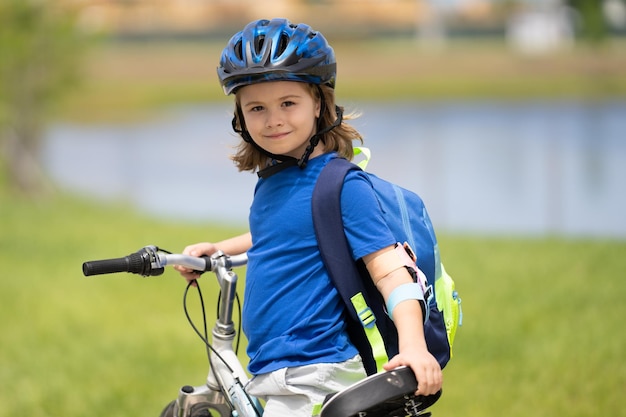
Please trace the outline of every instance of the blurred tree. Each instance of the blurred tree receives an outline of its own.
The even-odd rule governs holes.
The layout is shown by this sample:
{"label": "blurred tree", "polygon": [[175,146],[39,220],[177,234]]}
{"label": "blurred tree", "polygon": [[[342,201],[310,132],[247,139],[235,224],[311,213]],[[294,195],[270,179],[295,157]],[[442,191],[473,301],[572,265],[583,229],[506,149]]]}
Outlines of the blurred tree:
{"label": "blurred tree", "polygon": [[84,38],[76,28],[77,10],[62,6],[63,2],[42,0],[0,0],[0,159],[0,169],[4,169],[10,186],[26,194],[33,195],[43,192],[44,180],[39,161],[39,155],[44,125],[59,98],[79,81],[80,59],[85,45]]}
{"label": "blurred tree", "polygon": [[583,39],[593,44],[597,44],[600,43],[606,39],[608,35],[608,27],[603,15],[603,0],[567,0],[567,3],[580,13],[582,27],[581,30],[581,34]]}

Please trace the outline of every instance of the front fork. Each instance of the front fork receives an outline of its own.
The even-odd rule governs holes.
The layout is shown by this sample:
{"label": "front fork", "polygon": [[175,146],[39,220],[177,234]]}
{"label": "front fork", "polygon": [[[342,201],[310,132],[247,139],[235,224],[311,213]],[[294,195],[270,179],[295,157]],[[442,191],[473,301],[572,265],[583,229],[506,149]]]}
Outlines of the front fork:
{"label": "front fork", "polygon": [[[246,393],[244,388],[248,381],[248,377],[243,368],[233,348],[235,332],[232,320],[233,310],[233,304],[236,297],[236,287],[238,276],[225,264],[219,264],[216,273],[219,279],[221,298],[218,311],[218,320],[212,332],[212,348],[209,353],[210,357],[210,367],[206,385],[197,387],[187,386],[182,387],[177,398],[174,411],[174,417],[194,417],[193,411],[202,409],[217,413],[221,417],[261,417],[263,413],[262,407],[256,398],[250,396]],[[215,253],[216,258],[220,260],[219,253]]]}
{"label": "front fork", "polygon": [[[214,416],[216,412],[219,417],[260,417],[263,413],[263,408],[257,399],[247,394],[244,388],[248,381],[248,377],[241,365],[232,347],[234,333],[224,333],[224,328],[218,325],[213,331],[213,347],[220,357],[213,351],[210,352],[212,365],[208,375],[206,385],[196,387],[185,385],[180,389],[174,411],[174,417],[193,417],[196,410],[208,409]],[[223,388],[228,391],[224,394],[219,387]]]}

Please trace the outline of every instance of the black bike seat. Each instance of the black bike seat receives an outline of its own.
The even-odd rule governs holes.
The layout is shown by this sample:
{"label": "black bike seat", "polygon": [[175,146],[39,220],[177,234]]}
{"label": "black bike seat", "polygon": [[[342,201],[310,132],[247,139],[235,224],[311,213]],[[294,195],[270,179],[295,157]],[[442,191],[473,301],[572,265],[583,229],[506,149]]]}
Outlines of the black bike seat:
{"label": "black bike seat", "polygon": [[441,390],[436,394],[428,396],[416,396],[417,382],[413,371],[407,367],[400,367],[391,371],[374,374],[358,382],[339,392],[327,396],[321,410],[320,417],[387,417],[426,416],[423,411],[434,404],[441,397]]}

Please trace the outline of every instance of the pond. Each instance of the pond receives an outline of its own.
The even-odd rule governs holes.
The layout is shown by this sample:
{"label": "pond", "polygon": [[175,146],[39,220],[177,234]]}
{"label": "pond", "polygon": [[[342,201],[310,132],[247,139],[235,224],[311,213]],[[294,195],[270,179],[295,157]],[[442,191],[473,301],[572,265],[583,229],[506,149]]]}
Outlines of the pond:
{"label": "pond", "polygon": [[[365,144],[373,154],[368,170],[419,193],[425,201],[436,228],[455,233],[510,235],[551,235],[626,238],[626,101],[592,102],[551,101],[515,102],[432,102],[345,103],[347,111],[356,110],[362,115],[351,122],[365,135]],[[227,103],[175,108],[157,119],[131,124],[54,124],[46,133],[43,161],[49,174],[63,189],[108,201],[125,201],[150,216],[193,221],[215,221],[245,224],[256,178],[254,174],[238,172],[228,157],[237,141],[230,128],[231,104]]]}

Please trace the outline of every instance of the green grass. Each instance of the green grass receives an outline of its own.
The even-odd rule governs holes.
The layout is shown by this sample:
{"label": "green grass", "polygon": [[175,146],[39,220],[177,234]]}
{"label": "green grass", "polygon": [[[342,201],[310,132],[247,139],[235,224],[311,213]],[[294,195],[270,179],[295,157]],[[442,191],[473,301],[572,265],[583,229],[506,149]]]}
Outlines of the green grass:
{"label": "green grass", "polygon": [[[34,202],[19,198],[0,188],[0,303],[3,312],[0,321],[0,417],[17,416],[41,417],[156,416],[182,384],[202,384],[207,369],[204,348],[185,321],[181,301],[185,282],[171,269],[163,277],[145,278],[124,275],[83,278],[80,266],[84,260],[122,256],[147,244],[160,244],[174,252],[198,240],[215,240],[240,231],[208,224],[190,224],[156,221],[116,206],[96,205],[76,198],[56,197]],[[625,302],[626,242],[614,241],[469,237],[441,235],[440,244],[448,271],[452,274],[463,299],[464,324],[458,332],[452,361],[445,371],[444,397],[434,408],[434,416],[494,417],[559,416],[626,416],[626,409],[621,402],[626,381],[626,337],[621,323],[626,314]],[[214,286],[205,284],[205,296],[213,307]]]}
{"label": "green grass", "polygon": [[626,312],[622,298],[626,291],[624,280],[626,247],[625,243],[581,240],[541,239],[516,239],[444,238],[441,243],[450,271],[456,279],[463,299],[465,323],[457,336],[454,359],[446,373],[446,397],[437,407],[437,415],[490,416],[573,416],[626,415],[621,399],[626,381],[626,363],[624,359],[626,340],[620,323]]}
{"label": "green grass", "polygon": [[[219,239],[235,231],[200,225],[163,224],[138,216],[121,208],[97,207],[75,199],[57,198],[36,203],[23,201],[5,193],[0,196],[0,264],[3,270],[0,285],[0,303],[3,313],[0,322],[0,416],[157,416],[164,405],[175,396],[179,386],[186,384],[198,385],[203,383],[207,369],[203,345],[186,322],[182,309],[182,297],[186,282],[171,269],[161,277],[145,278],[125,274],[85,278],[80,265],[87,260],[123,256],[148,244],[160,244],[172,251],[180,251],[187,244],[206,239]],[[204,288],[211,315],[217,290],[211,279]]]}

